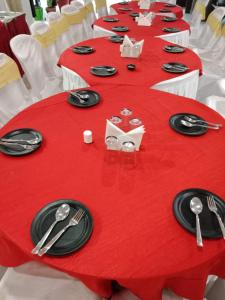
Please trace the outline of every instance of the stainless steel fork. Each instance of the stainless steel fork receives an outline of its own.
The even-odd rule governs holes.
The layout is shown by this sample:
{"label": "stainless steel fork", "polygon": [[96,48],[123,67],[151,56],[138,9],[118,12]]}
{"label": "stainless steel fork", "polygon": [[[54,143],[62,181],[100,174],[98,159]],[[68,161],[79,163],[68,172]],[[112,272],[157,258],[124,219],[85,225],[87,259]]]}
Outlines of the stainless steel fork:
{"label": "stainless steel fork", "polygon": [[82,209],[79,209],[75,214],[70,220],[68,224],[55,235],[44,247],[39,250],[38,255],[41,256],[47,252],[61,236],[69,227],[77,225],[80,221],[85,213],[86,212]]}
{"label": "stainless steel fork", "polygon": [[225,239],[225,228],[222,220],[219,214],[218,215],[218,210],[216,204],[216,203],[212,195],[208,196],[207,197],[207,201],[209,210],[213,212],[216,216],[219,223],[222,234],[224,239]]}

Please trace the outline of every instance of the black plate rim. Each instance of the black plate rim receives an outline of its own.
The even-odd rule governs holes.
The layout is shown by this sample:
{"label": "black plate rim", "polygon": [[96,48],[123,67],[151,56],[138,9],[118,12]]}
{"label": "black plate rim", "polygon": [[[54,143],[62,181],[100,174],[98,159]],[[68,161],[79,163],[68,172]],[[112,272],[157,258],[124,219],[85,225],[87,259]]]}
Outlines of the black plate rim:
{"label": "black plate rim", "polygon": [[[109,77],[115,75],[118,71],[116,67],[110,66],[94,66],[90,68],[90,73],[93,75],[101,77]],[[96,72],[92,69],[96,67],[107,67],[114,68],[116,69],[112,72],[110,72],[106,74],[102,75],[100,74],[96,74]]]}
{"label": "black plate rim", "polygon": [[121,36],[117,35],[119,36],[114,35],[112,36],[111,36],[107,39],[110,41],[114,43],[122,43],[124,39],[124,36]]}
{"label": "black plate rim", "polygon": [[99,93],[93,90],[85,89],[79,89],[75,90],[75,92],[84,91],[89,93],[89,92],[95,96],[96,100],[96,102],[87,104],[88,101],[85,103],[76,102],[72,99],[77,98],[76,95],[71,95],[70,93],[67,99],[68,102],[72,105],[77,107],[84,108],[91,107],[96,105],[100,102],[100,98],[101,98]]}
{"label": "black plate rim", "polygon": [[[184,53],[185,52],[185,48],[181,46],[177,45],[178,46],[172,45],[165,45],[163,48],[163,50],[169,53],[176,53],[174,54]],[[183,50],[178,52],[176,51],[172,51],[165,48],[169,46],[172,47],[176,47],[181,49]]]}
{"label": "black plate rim", "polygon": [[173,33],[180,32],[180,29],[179,29],[175,27],[164,27],[162,30],[165,32]]}
{"label": "black plate rim", "polygon": [[[112,27],[112,30],[116,32],[125,32],[129,31],[129,27],[127,26],[116,26]],[[122,30],[118,29],[118,27],[123,28]]]}
{"label": "black plate rim", "polygon": [[18,131],[28,131],[35,132],[35,135],[38,136],[39,140],[39,141],[36,145],[32,150],[27,150],[29,149],[22,151],[17,152],[19,151],[10,152],[6,150],[4,146],[0,145],[0,152],[6,155],[13,156],[17,156],[15,157],[27,155],[32,153],[38,149],[39,149],[41,145],[43,140],[43,136],[42,135],[38,130],[31,128],[27,128],[23,127],[25,128],[20,128],[12,130],[3,135],[1,138],[7,138],[11,137],[12,134]]}
{"label": "black plate rim", "polygon": [[[193,229],[186,224],[184,220],[184,218],[183,216],[181,221],[181,219],[178,219],[177,215],[179,211],[179,205],[181,201],[181,200],[178,199],[184,194],[189,192],[190,193],[193,191],[196,195],[201,194],[212,195],[215,199],[216,202],[218,202],[218,198],[220,203],[224,208],[224,212],[225,210],[225,203],[223,199],[216,194],[207,190],[199,188],[189,188],[180,192],[174,197],[173,204],[173,213],[178,223],[189,232],[195,235],[197,230]],[[217,234],[213,236],[211,235],[209,236],[204,233],[204,230],[202,230],[202,237],[206,239],[217,239],[222,238],[222,232]],[[200,220],[201,219],[201,215],[199,215]],[[219,223],[218,226],[219,228]]]}
{"label": "black plate rim", "polygon": [[[162,68],[163,70],[170,73],[176,73],[174,74],[184,73],[188,71],[189,69],[187,66],[181,63],[175,62],[168,62],[164,64],[163,63]],[[183,66],[187,68],[183,70],[171,70],[165,67],[165,64],[178,64]]]}
{"label": "black plate rim", "polygon": [[197,115],[190,113],[182,112],[184,113],[177,113],[172,115],[169,119],[169,124],[172,129],[181,134],[187,136],[200,136],[208,132],[208,129],[205,127],[199,127],[199,132],[185,132],[181,130],[172,124],[173,118],[178,117],[184,115],[192,117],[196,117],[198,119],[202,119],[203,121],[205,120],[201,117]]}
{"label": "black plate rim", "polygon": [[110,17],[104,17],[103,20],[105,22],[117,22],[120,20],[118,18]]}
{"label": "black plate rim", "polygon": [[67,250],[62,253],[55,253],[54,248],[54,246],[50,249],[47,251],[46,255],[51,256],[64,256],[72,253],[77,251],[85,245],[91,237],[93,230],[93,219],[89,209],[82,203],[80,201],[73,199],[59,199],[54,201],[47,204],[38,211],[34,217],[32,221],[30,229],[30,233],[31,239],[35,246],[38,243],[39,239],[36,240],[38,241],[34,241],[34,239],[33,235],[37,233],[34,233],[37,220],[43,213],[45,211],[50,207],[57,205],[62,205],[60,204],[66,203],[72,206],[74,205],[71,205],[75,203],[79,206],[80,206],[85,209],[87,215],[90,221],[90,230],[86,236],[82,243],[78,243],[78,246],[75,248],[67,251]]}
{"label": "black plate rim", "polygon": [[[80,54],[90,54],[96,51],[95,50],[93,47],[85,45],[81,45],[83,46],[76,46],[72,48],[73,53]],[[90,49],[90,51],[84,52],[77,50],[78,49],[75,49],[79,47],[81,50],[81,48],[86,49]]]}
{"label": "black plate rim", "polygon": [[161,18],[162,21],[167,22],[173,22],[177,21],[177,18],[175,17],[171,17],[165,16]]}

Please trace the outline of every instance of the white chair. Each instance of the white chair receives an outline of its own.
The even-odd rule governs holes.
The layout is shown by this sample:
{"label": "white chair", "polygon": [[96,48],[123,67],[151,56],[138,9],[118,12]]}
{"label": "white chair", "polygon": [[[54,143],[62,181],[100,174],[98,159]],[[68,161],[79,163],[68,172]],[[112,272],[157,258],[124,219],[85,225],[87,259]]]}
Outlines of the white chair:
{"label": "white chair", "polygon": [[198,88],[199,74],[199,70],[195,70],[195,71],[190,72],[172,79],[168,80],[158,83],[153,86],[150,88],[154,89],[167,92],[181,96],[183,96],[189,98],[196,99],[197,90]]}
{"label": "white chair", "polygon": [[33,103],[33,100],[26,87],[20,75],[19,70],[15,62],[9,57],[5,53],[0,53],[0,128],[5,124],[13,117],[22,110]]}
{"label": "white chair", "polygon": [[72,5],[64,5],[63,7],[62,5],[61,11],[62,15],[64,15],[67,21],[70,25],[70,27],[69,29],[72,37],[73,43],[77,43],[87,39],[88,37],[87,32],[85,28],[85,15],[83,9],[81,10]]}
{"label": "white chair", "polygon": [[98,17],[99,18],[105,16],[109,15],[108,14],[108,12],[106,0],[95,0],[96,13]]}
{"label": "white chair", "polygon": [[94,7],[94,2],[93,4],[92,0],[85,0],[85,6],[87,10],[87,18],[86,16],[87,21],[90,25],[91,26],[92,26],[94,22],[95,22],[97,18]]}
{"label": "white chair", "polygon": [[180,45],[184,47],[188,47],[189,43],[189,30],[184,30],[179,32],[167,34],[158,36],[160,38],[169,42],[174,43]]}
{"label": "white chair", "polygon": [[45,65],[45,61],[43,58],[43,54],[42,49],[39,43],[30,35],[26,35],[22,34],[23,35],[18,35],[11,39],[10,44],[12,50],[15,55],[19,61],[31,86],[31,92],[37,99],[41,99],[49,96],[59,92],[62,90],[61,84],[61,80],[60,80],[54,76],[49,75],[49,68]]}
{"label": "white chair", "polygon": [[15,268],[8,268],[0,281],[0,291],[1,299],[8,300],[63,300],[102,300],[102,298],[90,290],[81,282],[77,279],[73,278],[66,274],[36,262],[30,262]]}
{"label": "white chair", "polygon": [[61,54],[66,48],[70,47],[73,43],[72,37],[71,37],[69,29],[69,25],[64,17],[57,12],[49,12],[47,15],[50,28],[54,31],[56,36],[57,36],[56,45],[56,47],[58,51],[58,55],[62,55]]}
{"label": "white chair", "polygon": [[56,46],[56,41],[57,37],[54,32],[45,21],[37,21],[32,24],[31,23],[30,29],[33,36],[37,41],[40,44],[43,55],[44,61],[45,64],[48,69],[48,72],[49,76],[55,77],[62,78],[62,75],[61,70],[57,65],[59,57],[59,55]]}

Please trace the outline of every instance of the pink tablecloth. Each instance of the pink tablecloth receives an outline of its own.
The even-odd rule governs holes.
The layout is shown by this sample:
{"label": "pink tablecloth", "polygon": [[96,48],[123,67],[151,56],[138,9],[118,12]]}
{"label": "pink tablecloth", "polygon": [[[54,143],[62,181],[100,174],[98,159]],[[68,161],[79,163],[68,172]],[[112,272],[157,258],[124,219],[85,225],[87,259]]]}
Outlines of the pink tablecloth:
{"label": "pink tablecloth", "polygon": [[[173,13],[178,18],[182,18],[183,16],[183,12],[182,7],[177,6],[175,7],[166,7],[167,3],[156,2],[152,3],[151,4],[150,9],[140,9],[138,5],[138,1],[131,1],[126,5],[122,5],[118,3],[111,6],[118,14],[128,14],[132,12],[140,12],[149,11],[162,14],[164,12],[160,12],[161,9],[165,9],[169,10],[169,13]],[[123,8],[131,8],[131,10],[123,10]]]}
{"label": "pink tablecloth", "polygon": [[[107,38],[98,38],[79,43],[79,45],[87,45],[93,47],[96,51],[89,55],[80,55],[72,52],[71,48],[67,49],[60,57],[59,64],[77,73],[90,85],[115,84],[123,85],[124,84],[143,86],[149,87],[159,82],[179,76],[178,74],[169,73],[162,70],[162,64],[169,62],[179,62],[185,64],[189,67],[189,71],[198,70],[202,68],[200,59],[195,53],[188,49],[183,54],[174,54],[168,53],[163,50],[163,47],[169,43],[158,38],[149,38],[145,40],[142,55],[138,58],[125,58],[121,57],[119,48],[120,44],[110,42]],[[90,73],[90,67],[96,65],[107,65],[116,67],[118,69],[118,73],[109,77],[101,77],[95,76]],[[127,70],[127,64],[132,63],[136,65],[136,69],[134,72]]]}
{"label": "pink tablecloth", "polygon": [[[0,265],[15,266],[28,261],[35,260],[40,261],[80,279],[88,286],[102,296],[111,296],[111,281],[115,280],[132,291],[143,300],[160,300],[163,287],[170,288],[182,296],[194,300],[202,300],[208,273],[225,277],[225,244],[223,239],[211,240],[204,240],[204,248],[200,249],[196,246],[196,238],[177,223],[172,210],[174,198],[180,191],[194,187],[206,189],[225,199],[225,188],[224,184],[225,164],[224,154],[225,144],[224,134],[225,120],[214,111],[196,101],[174,95],[142,88],[127,86],[101,86],[92,88],[101,95],[100,103],[92,108],[84,109],[74,107],[67,103],[67,93],[58,94],[46,100],[38,102],[18,115],[0,131],[1,135],[13,129],[27,127],[39,130],[43,135],[44,140],[40,149],[29,155],[22,157],[11,157],[0,154],[1,175],[0,188]],[[61,257],[38,257],[31,254],[33,246],[30,236],[30,226],[35,215],[44,205],[60,198],[76,199],[82,202],[89,208],[94,220],[94,229],[91,238],[83,248],[69,256]],[[118,113],[122,107],[132,108],[135,116],[141,117],[146,129],[141,150],[136,155],[136,168],[127,168],[122,153],[109,153],[104,144],[104,138],[106,119]],[[206,119],[224,124],[220,131],[210,130],[204,135],[197,137],[184,136],[171,129],[168,123],[170,115],[182,112],[194,113]],[[83,132],[86,128],[93,131],[94,144],[83,144]]]}

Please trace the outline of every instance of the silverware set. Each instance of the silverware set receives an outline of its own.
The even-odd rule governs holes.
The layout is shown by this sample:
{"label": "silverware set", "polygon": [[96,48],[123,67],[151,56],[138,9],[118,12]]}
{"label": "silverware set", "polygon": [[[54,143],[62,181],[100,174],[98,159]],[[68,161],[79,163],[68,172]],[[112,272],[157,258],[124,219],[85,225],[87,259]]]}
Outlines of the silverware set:
{"label": "silverware set", "polygon": [[[199,216],[201,213],[203,209],[203,205],[201,200],[197,197],[193,197],[190,202],[190,208],[192,212],[196,215],[196,234],[197,246],[199,247],[203,247],[203,245],[201,231]],[[215,214],[217,218],[223,237],[224,240],[225,238],[225,227],[221,218],[218,212],[218,209],[215,201],[213,196],[212,195],[208,195],[210,196],[207,196],[207,203],[209,210]]]}
{"label": "silverware set", "polygon": [[222,124],[219,124],[206,121],[199,119],[192,118],[188,116],[184,116],[184,119],[181,120],[181,124],[187,127],[202,127],[217,130],[221,128],[222,126]]}
{"label": "silverware set", "polygon": [[39,140],[40,139],[36,138],[29,140],[19,139],[1,138],[0,141],[0,145],[7,146],[5,147],[10,148],[14,150],[31,150],[35,148],[39,144]]}
{"label": "silverware set", "polygon": [[69,227],[78,225],[83,216],[84,216],[85,212],[84,210],[80,208],[76,212],[66,225],[43,247],[42,247],[57,223],[64,220],[68,217],[70,210],[70,206],[67,204],[62,204],[57,210],[55,214],[55,220],[48,229],[44,235],[38,243],[33,249],[31,252],[40,256],[44,255],[59,239],[66,231]]}

